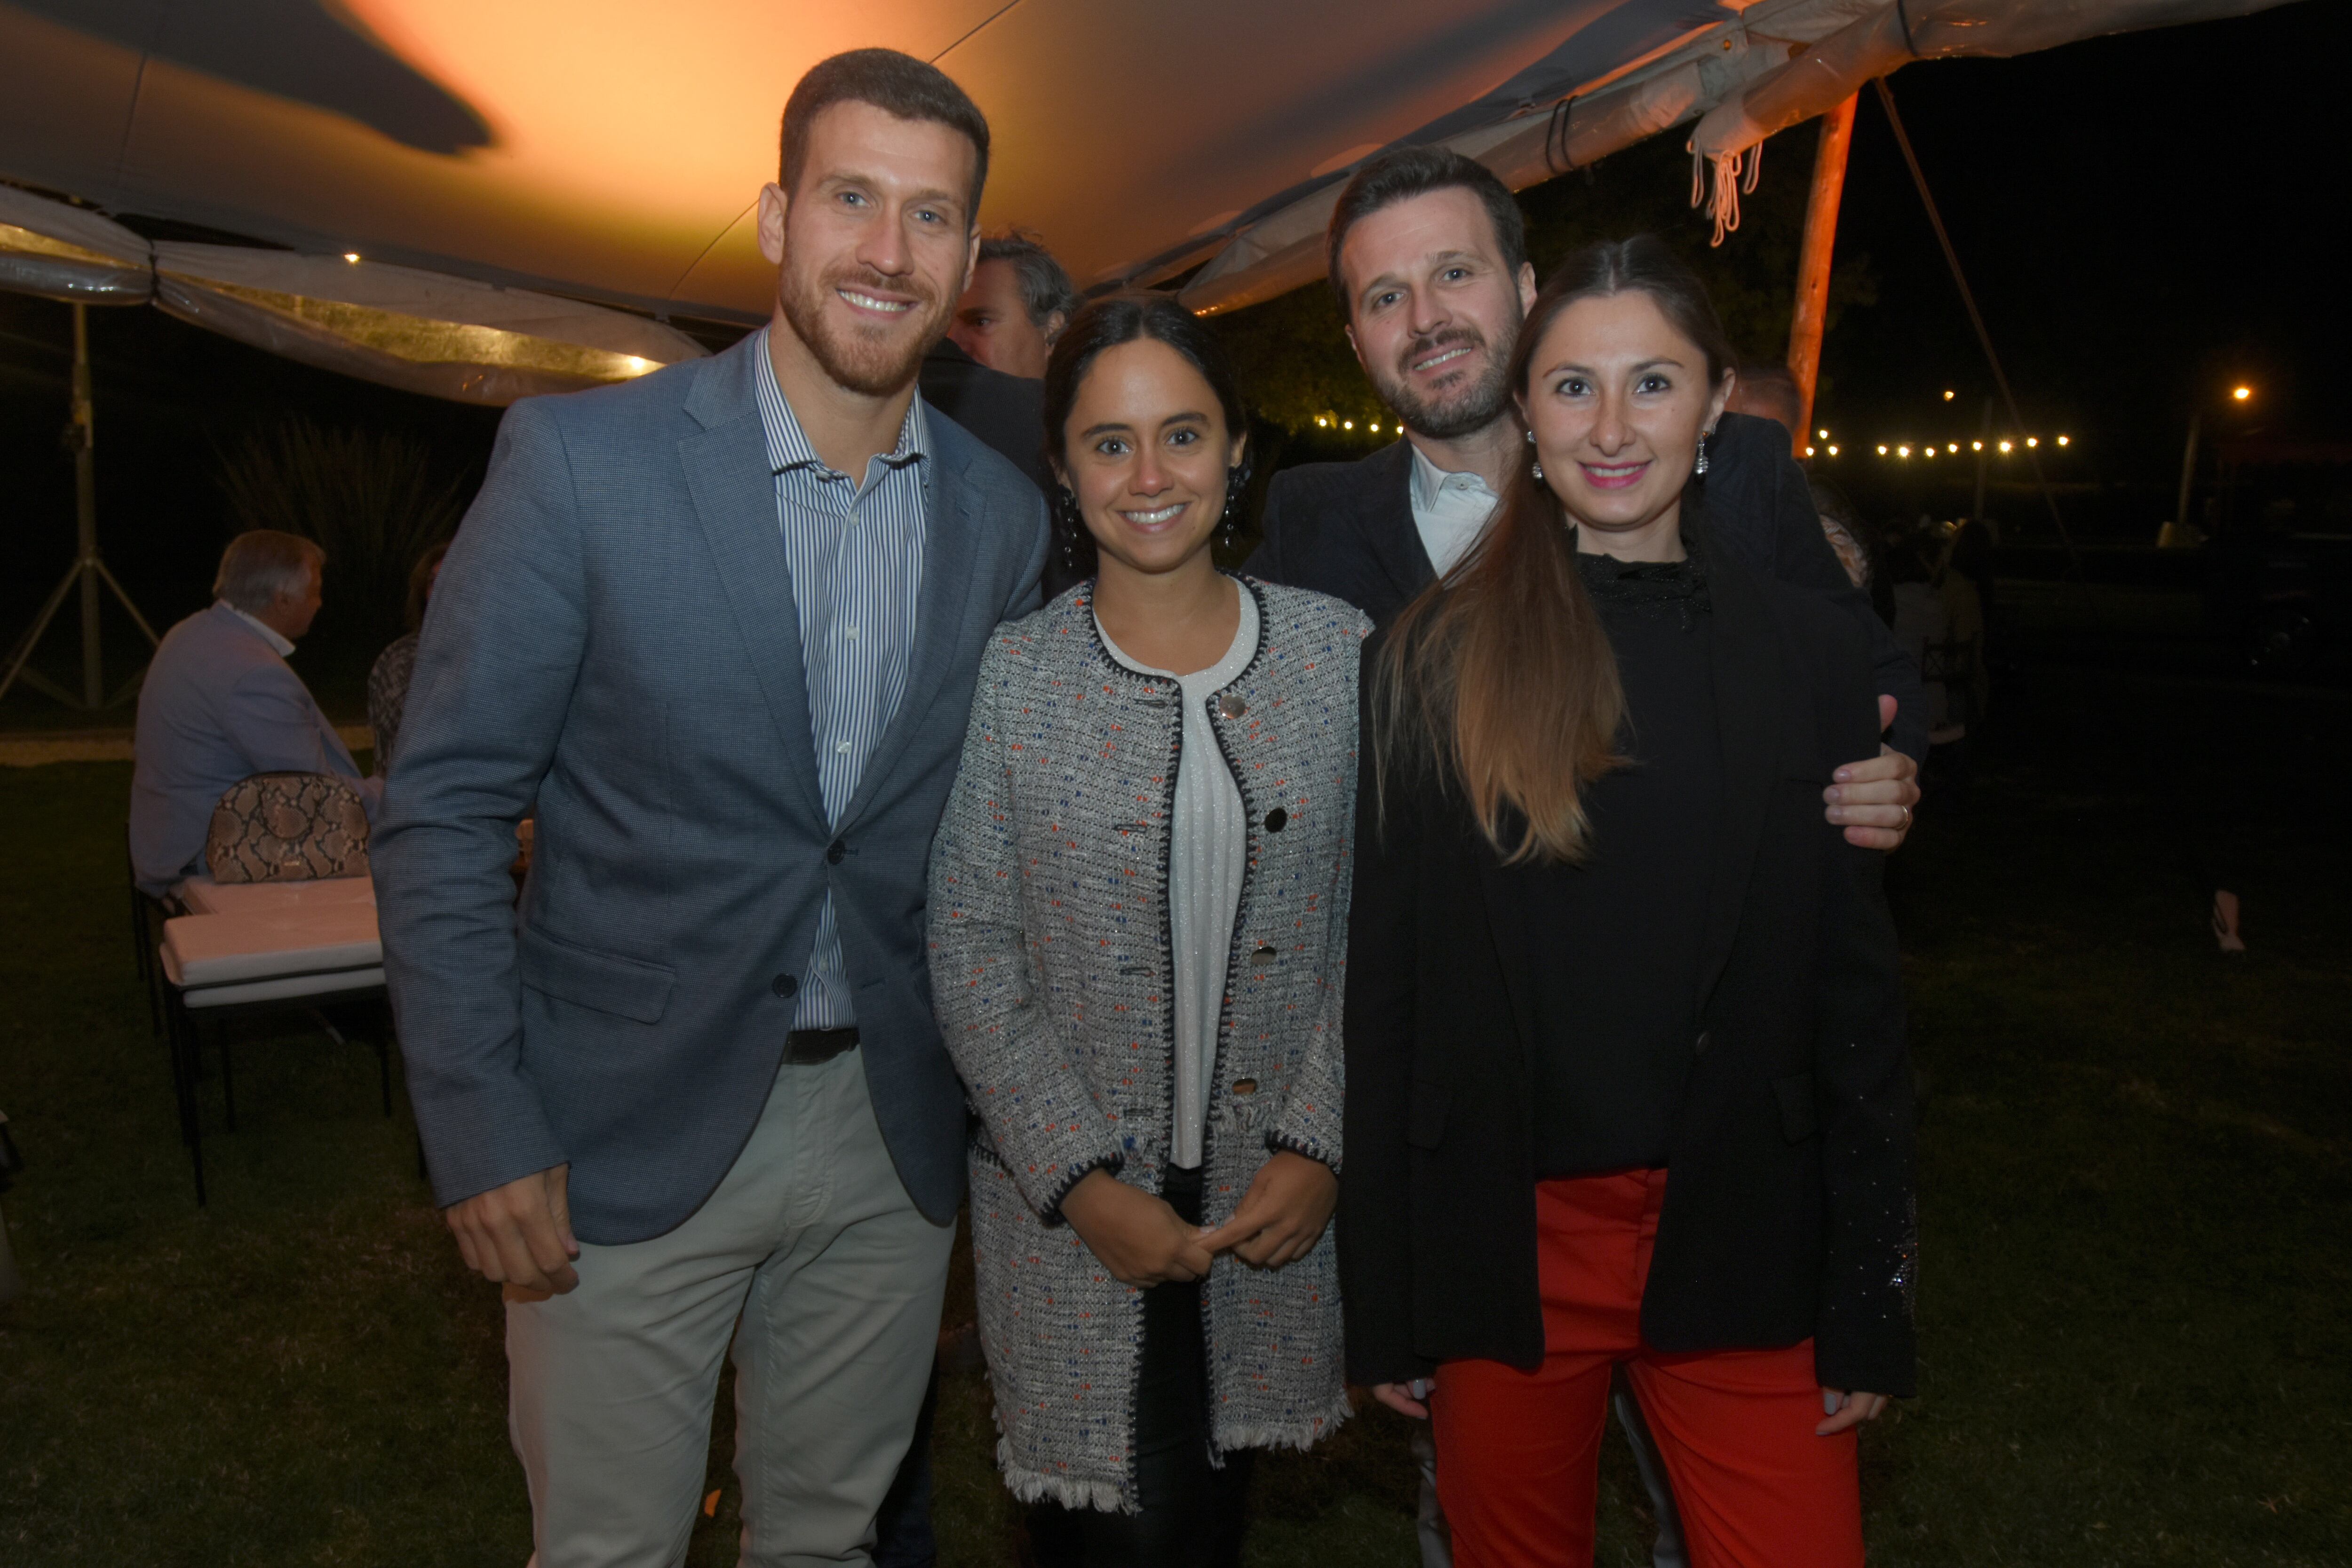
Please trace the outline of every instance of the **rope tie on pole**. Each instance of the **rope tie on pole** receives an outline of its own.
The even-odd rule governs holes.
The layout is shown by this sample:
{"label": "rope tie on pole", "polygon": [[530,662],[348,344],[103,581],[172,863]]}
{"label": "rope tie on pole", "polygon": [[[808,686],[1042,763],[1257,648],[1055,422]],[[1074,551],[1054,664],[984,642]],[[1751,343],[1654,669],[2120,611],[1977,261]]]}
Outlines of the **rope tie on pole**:
{"label": "rope tie on pole", "polygon": [[[1697,152],[1695,142],[1687,145],[1694,158],[1690,206],[1695,209],[1704,206],[1714,225],[1711,247],[1720,247],[1727,235],[1738,229],[1741,219],[1739,195],[1756,192],[1760,173],[1762,145],[1760,142],[1747,149],[1717,154],[1711,160]],[[1707,171],[1711,161],[1714,176],[1710,196]]]}

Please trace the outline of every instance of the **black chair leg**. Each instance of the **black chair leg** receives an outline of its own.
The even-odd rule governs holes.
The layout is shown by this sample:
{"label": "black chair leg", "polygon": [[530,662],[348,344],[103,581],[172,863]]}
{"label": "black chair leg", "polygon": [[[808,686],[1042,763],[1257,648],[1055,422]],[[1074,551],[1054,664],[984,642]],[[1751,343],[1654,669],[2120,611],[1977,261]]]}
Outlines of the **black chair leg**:
{"label": "black chair leg", "polygon": [[236,1131],[236,1115],[235,1108],[232,1054],[227,1023],[225,1019],[215,1024],[215,1039],[219,1055],[226,1110],[226,1130],[232,1134]]}
{"label": "black chair leg", "polygon": [[181,1103],[183,1140],[190,1151],[197,1206],[206,1207],[207,1198],[201,1138],[201,1118],[194,1067],[199,1045],[198,1026],[183,1005],[173,999],[170,1034],[175,1089]]}

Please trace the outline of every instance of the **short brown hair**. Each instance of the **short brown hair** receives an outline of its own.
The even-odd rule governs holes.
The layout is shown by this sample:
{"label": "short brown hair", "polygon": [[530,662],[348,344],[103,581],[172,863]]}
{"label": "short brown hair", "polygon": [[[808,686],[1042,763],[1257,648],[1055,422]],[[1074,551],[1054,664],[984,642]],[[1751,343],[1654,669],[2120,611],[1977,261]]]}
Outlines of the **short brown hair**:
{"label": "short brown hair", "polygon": [[1394,148],[1376,155],[1358,168],[1342,188],[1327,231],[1327,268],[1345,321],[1352,322],[1352,306],[1339,265],[1346,235],[1357,222],[1393,205],[1440,190],[1460,188],[1475,195],[1487,212],[1506,270],[1515,283],[1528,259],[1524,216],[1511,190],[1486,164],[1444,146],[1417,145]]}
{"label": "short brown hair", "polygon": [[975,158],[968,218],[974,227],[988,170],[991,135],[984,116],[961,88],[936,67],[891,48],[869,47],[836,54],[814,66],[797,83],[785,106],[781,129],[780,183],[788,195],[793,193],[804,168],[809,141],[814,123],[824,110],[843,102],[864,102],[902,120],[941,123],[961,133],[973,144]]}
{"label": "short brown hair", "polygon": [[247,614],[257,615],[270,609],[278,597],[298,595],[307,588],[309,571],[315,565],[322,570],[327,556],[322,547],[308,538],[275,530],[253,530],[237,534],[228,543],[220,561],[213,590],[215,597]]}

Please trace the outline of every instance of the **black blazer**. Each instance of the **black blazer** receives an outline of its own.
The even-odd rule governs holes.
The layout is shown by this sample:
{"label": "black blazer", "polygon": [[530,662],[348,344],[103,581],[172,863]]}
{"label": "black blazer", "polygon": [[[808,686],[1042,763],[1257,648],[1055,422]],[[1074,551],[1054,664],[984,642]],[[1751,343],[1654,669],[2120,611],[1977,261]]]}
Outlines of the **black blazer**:
{"label": "black blazer", "polygon": [[[1669,1176],[1641,1319],[1645,1340],[1664,1352],[1790,1346],[1813,1336],[1821,1382],[1900,1396],[1913,1392],[1913,1113],[1895,932],[1881,892],[1881,856],[1851,847],[1820,815],[1820,793],[1833,765],[1864,752],[1876,729],[1871,663],[1860,626],[1820,597],[1762,576],[1701,542],[1711,572],[1713,693],[1721,720],[1725,795],[1689,1076],[1669,1152]],[[1473,1356],[1533,1368],[1543,1355],[1526,1054],[1533,1045],[1531,976],[1548,941],[1526,916],[1527,871],[1502,867],[1457,796],[1424,777],[1377,779],[1370,704],[1383,633],[1366,645],[1363,760],[1345,1013],[1347,1091],[1339,1232],[1350,1376],[1365,1384],[1423,1377],[1439,1361]]]}
{"label": "black blazer", "polygon": [[[1321,591],[1354,604],[1383,626],[1434,578],[1433,569],[1412,521],[1410,496],[1411,447],[1401,439],[1356,462],[1307,464],[1283,470],[1270,481],[1261,523],[1263,541],[1244,569],[1264,580]],[[1927,703],[1917,668],[1877,616],[1865,592],[1853,587],[1822,531],[1805,473],[1795,464],[1787,430],[1772,420],[1726,413],[1708,446],[1710,466],[1703,486],[1717,546],[1758,572],[1818,593],[1842,606],[1869,639],[1877,692],[1895,696],[1899,713],[1888,742],[1919,761],[1927,754]],[[1842,763],[1877,754],[1874,742]]]}

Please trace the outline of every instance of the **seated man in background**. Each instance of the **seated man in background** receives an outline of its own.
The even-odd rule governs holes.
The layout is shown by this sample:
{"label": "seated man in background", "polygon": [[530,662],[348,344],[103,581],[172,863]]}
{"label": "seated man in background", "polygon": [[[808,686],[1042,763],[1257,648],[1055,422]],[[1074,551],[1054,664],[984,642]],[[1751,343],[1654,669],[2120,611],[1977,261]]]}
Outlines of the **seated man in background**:
{"label": "seated man in background", "polygon": [[212,606],[179,622],[163,638],[145,678],[138,705],[129,846],[141,889],[158,896],[184,877],[202,871],[205,844],[215,804],[230,786],[255,774],[275,772],[329,773],[350,780],[373,820],[382,798],[383,779],[362,779],[352,756],[302,681],[285,661],[320,608],[324,552],[313,541],[263,529],[242,533],[230,542],[220,562]]}

